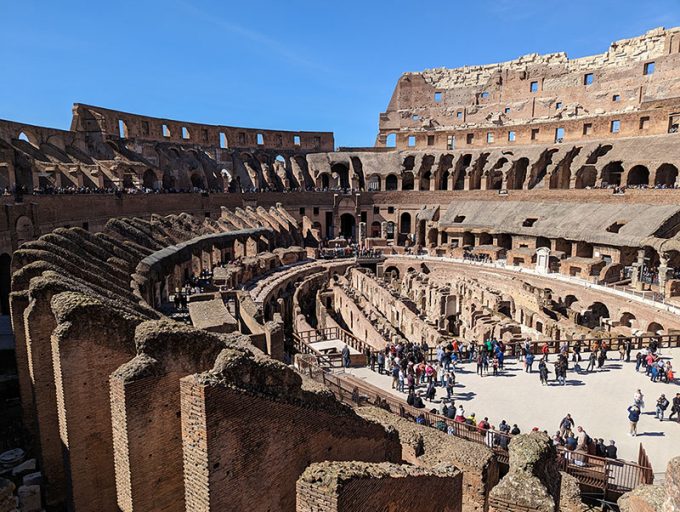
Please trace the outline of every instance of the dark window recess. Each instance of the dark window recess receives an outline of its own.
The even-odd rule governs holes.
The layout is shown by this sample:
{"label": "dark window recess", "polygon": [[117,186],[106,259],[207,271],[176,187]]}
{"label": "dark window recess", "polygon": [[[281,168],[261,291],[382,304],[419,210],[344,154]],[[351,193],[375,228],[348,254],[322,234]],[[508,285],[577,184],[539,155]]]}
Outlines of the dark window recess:
{"label": "dark window recess", "polygon": [[314,215],[318,215],[319,213],[319,207],[314,207],[313,210]]}
{"label": "dark window recess", "polygon": [[299,214],[301,215],[305,215],[305,207],[301,207],[300,209],[299,207]]}
{"label": "dark window recess", "polygon": [[539,219],[535,218],[528,218],[523,221],[523,227],[533,227],[536,222]]}

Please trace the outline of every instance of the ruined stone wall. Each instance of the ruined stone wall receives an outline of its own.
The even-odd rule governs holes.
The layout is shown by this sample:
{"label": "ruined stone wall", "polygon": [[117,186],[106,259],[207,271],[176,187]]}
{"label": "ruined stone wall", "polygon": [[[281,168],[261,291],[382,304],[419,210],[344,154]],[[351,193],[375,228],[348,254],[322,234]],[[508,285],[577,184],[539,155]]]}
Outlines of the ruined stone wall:
{"label": "ruined stone wall", "polygon": [[443,464],[452,465],[463,473],[462,490],[462,511],[467,512],[487,511],[489,493],[499,480],[499,467],[494,455],[488,447],[447,435],[435,429],[419,425],[384,410],[372,407],[362,407],[356,410],[363,417],[394,429],[398,432],[401,443],[403,460],[416,466],[428,469],[436,468]]}
{"label": "ruined stone wall", "polygon": [[368,510],[389,510],[393,512],[406,512],[422,508],[425,503],[428,509],[444,512],[460,512],[462,508],[462,474],[453,468],[445,467],[430,471],[414,466],[387,464],[355,463],[319,463],[311,465],[297,481],[297,503],[296,512],[356,512]]}
{"label": "ruined stone wall", "polygon": [[332,460],[357,460],[369,462],[400,461],[399,440],[386,432],[382,426],[365,421],[324,393],[303,391],[300,378],[288,368],[274,366],[274,362],[253,362],[235,354],[222,353],[212,372],[183,378],[181,382],[186,500],[187,508],[198,512],[226,508],[295,511],[295,484],[309,463]]}
{"label": "ruined stone wall", "polygon": [[[406,73],[399,79],[388,108],[380,117],[380,131],[376,145],[384,147],[388,133],[397,133],[396,146],[403,147],[409,146],[409,136],[416,136],[415,146],[445,148],[450,143],[448,137],[455,137],[456,146],[488,144],[503,145],[508,143],[508,130],[518,130],[510,142],[514,144],[552,144],[557,137],[555,128],[562,127],[564,141],[611,135],[610,121],[616,119],[621,121],[621,131],[613,135],[665,134],[669,128],[669,115],[677,110],[679,91],[676,86],[677,64],[680,58],[680,30],[658,28],[638,37],[614,42],[605,54],[569,60],[564,53],[542,55],[532,54],[504,63],[449,69],[433,69],[418,73]],[[640,121],[641,116],[648,118],[644,126]],[[487,131],[495,135],[487,141]],[[533,136],[530,129],[538,130]]]}

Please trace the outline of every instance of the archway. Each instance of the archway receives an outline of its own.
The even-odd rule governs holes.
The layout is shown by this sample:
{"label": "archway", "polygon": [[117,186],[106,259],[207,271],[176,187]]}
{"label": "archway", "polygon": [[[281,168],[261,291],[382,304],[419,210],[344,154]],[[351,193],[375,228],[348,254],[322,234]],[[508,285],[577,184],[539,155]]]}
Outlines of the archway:
{"label": "archway", "polygon": [[193,188],[202,189],[204,188],[204,183],[203,179],[199,174],[195,173],[191,175],[191,183]]}
{"label": "archway", "polygon": [[578,324],[592,329],[599,327],[602,319],[610,317],[609,311],[605,304],[599,302],[595,302],[578,318]]}
{"label": "archway", "polygon": [[337,174],[340,187],[344,189],[350,188],[349,172],[348,165],[341,163],[337,163],[331,166],[331,174]]}
{"label": "archway", "polygon": [[386,136],[386,141],[385,146],[388,147],[396,147],[396,135],[395,133],[391,133]]}
{"label": "archway", "polygon": [[603,168],[602,173],[602,183],[615,186],[621,186],[621,178],[624,171],[623,167],[621,162],[613,162],[608,164]]}
{"label": "archway", "polygon": [[674,187],[678,174],[678,169],[674,165],[665,163],[667,164],[663,164],[657,169],[655,179],[655,186],[664,187]]}
{"label": "archway", "polygon": [[408,171],[407,171],[403,173],[402,182],[402,190],[408,191],[409,190],[414,190],[414,176],[412,172]]}
{"label": "archway", "polygon": [[381,233],[381,223],[378,221],[374,221],[371,225],[371,235],[369,235],[373,238],[379,238]]}
{"label": "archway", "polygon": [[652,322],[647,326],[647,331],[650,332],[657,334],[660,332],[658,331],[663,331],[664,329],[663,325],[657,322]]}
{"label": "archway", "polygon": [[624,312],[621,316],[620,321],[620,325],[625,327],[632,328],[632,322],[637,318],[632,313],[628,312]]}
{"label": "archway", "polygon": [[381,183],[380,176],[376,175],[372,175],[368,180],[368,191],[379,191]]}
{"label": "archway", "polygon": [[511,169],[508,173],[507,180],[507,189],[521,190],[524,184],[529,164],[529,158],[523,157],[513,163]]}
{"label": "archway", "polygon": [[410,213],[406,212],[405,212],[401,214],[400,224],[401,228],[400,229],[400,233],[405,234],[410,234],[411,232],[411,217]]}
{"label": "archway", "polygon": [[421,176],[420,181],[420,190],[422,190],[426,191],[430,189],[431,173],[430,171],[427,171]]}
{"label": "archway", "polygon": [[398,181],[396,176],[392,174],[391,174],[386,177],[385,182],[385,189],[388,191],[396,191],[398,187]]}
{"label": "archway", "polygon": [[130,172],[126,172],[123,176],[122,183],[122,187],[125,189],[130,189],[135,188],[134,181],[134,175]]}
{"label": "archway", "polygon": [[597,172],[595,168],[591,166],[587,166],[579,170],[576,175],[575,186],[576,189],[581,189],[590,188],[594,187],[596,182],[597,176]]}
{"label": "archway", "polygon": [[175,189],[176,184],[176,180],[174,176],[171,171],[166,170],[163,175],[162,184],[164,189],[166,190],[170,190]]}
{"label": "archway", "polygon": [[11,256],[4,252],[0,257],[0,314],[5,315],[10,315],[9,304],[9,295],[11,288]]}
{"label": "archway", "polygon": [[387,277],[391,277],[394,279],[399,279],[400,273],[397,267],[395,266],[390,266],[385,269],[384,274]]}
{"label": "archway", "polygon": [[153,170],[147,169],[143,175],[143,184],[144,188],[151,189],[156,189],[156,176]]}
{"label": "archway", "polygon": [[330,184],[330,178],[328,174],[326,173],[322,173],[321,176],[321,188],[325,190],[329,188]]}
{"label": "archway", "polygon": [[629,171],[627,179],[627,186],[632,186],[649,185],[649,170],[644,166],[640,165],[636,165]]}
{"label": "archway", "polygon": [[340,233],[344,238],[349,240],[354,238],[355,234],[355,230],[356,220],[354,215],[349,213],[341,214],[340,221]]}

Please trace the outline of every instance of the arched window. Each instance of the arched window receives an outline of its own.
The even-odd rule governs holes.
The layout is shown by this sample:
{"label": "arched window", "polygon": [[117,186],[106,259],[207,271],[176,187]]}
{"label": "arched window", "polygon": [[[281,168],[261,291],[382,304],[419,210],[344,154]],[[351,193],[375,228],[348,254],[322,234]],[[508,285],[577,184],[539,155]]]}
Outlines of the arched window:
{"label": "arched window", "polygon": [[394,133],[389,133],[386,138],[386,142],[385,146],[388,147],[396,147],[396,134]]}
{"label": "arched window", "polygon": [[400,221],[401,227],[400,232],[403,234],[410,234],[411,232],[411,217],[410,213],[406,212],[404,212],[401,216],[401,223]]}
{"label": "arched window", "polygon": [[372,175],[368,180],[368,190],[371,191],[379,191],[380,189],[380,177],[377,175]]}
{"label": "arched window", "polygon": [[398,181],[396,176],[392,174],[391,174],[386,177],[385,182],[385,190],[389,191],[393,191],[397,190],[398,186]]}
{"label": "arched window", "polygon": [[649,171],[646,167],[641,165],[637,165],[630,169],[627,179],[627,185],[632,186],[649,185]]}

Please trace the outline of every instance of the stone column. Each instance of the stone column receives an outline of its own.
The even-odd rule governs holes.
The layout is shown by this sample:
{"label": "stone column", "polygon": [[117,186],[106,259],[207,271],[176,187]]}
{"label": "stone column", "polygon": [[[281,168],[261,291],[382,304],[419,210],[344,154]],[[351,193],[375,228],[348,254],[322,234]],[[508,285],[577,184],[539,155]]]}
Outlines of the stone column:
{"label": "stone column", "polygon": [[669,262],[670,256],[668,252],[661,252],[660,255],[660,263],[658,268],[659,292],[665,296],[666,284],[672,268],[668,266]]}
{"label": "stone column", "polygon": [[644,283],[640,280],[641,276],[642,270],[644,266],[645,253],[644,249],[639,249],[637,255],[637,261],[632,265],[633,271],[631,277],[631,286],[638,290],[642,290]]}
{"label": "stone column", "polygon": [[359,225],[357,233],[357,242],[359,246],[364,246],[367,235],[367,224],[364,222],[360,222]]}

